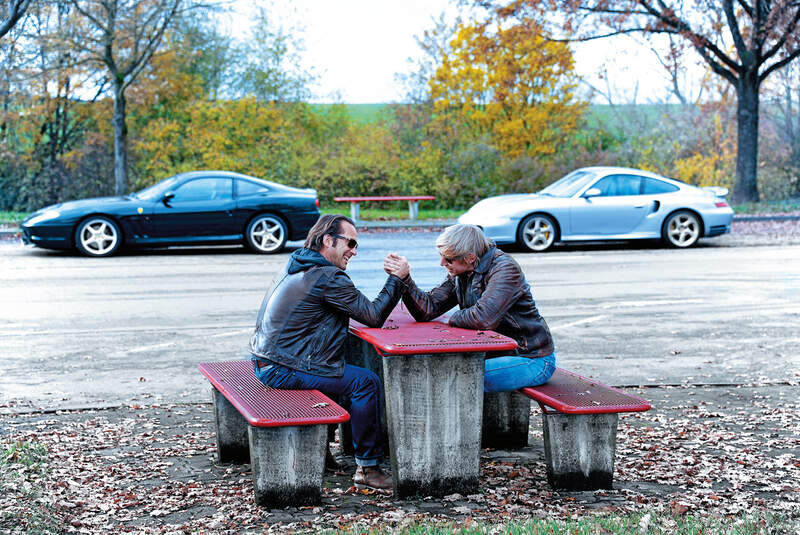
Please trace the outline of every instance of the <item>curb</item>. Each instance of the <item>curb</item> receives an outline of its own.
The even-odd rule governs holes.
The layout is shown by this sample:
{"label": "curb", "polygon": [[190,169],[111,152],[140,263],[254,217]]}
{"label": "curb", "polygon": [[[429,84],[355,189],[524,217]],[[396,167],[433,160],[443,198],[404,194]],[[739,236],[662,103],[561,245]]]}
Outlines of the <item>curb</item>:
{"label": "curb", "polygon": [[800,215],[776,215],[756,216],[743,215],[739,216],[734,216],[733,221],[736,222],[764,221],[781,221],[800,220]]}

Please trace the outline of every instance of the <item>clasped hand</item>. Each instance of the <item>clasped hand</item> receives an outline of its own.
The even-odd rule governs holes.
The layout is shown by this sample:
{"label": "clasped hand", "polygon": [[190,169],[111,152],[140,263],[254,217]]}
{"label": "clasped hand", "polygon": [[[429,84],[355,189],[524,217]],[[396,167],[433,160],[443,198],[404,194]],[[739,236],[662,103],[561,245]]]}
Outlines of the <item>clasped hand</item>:
{"label": "clasped hand", "polygon": [[406,258],[395,253],[389,253],[384,260],[384,269],[387,274],[396,276],[402,279],[409,275],[410,270],[410,266]]}

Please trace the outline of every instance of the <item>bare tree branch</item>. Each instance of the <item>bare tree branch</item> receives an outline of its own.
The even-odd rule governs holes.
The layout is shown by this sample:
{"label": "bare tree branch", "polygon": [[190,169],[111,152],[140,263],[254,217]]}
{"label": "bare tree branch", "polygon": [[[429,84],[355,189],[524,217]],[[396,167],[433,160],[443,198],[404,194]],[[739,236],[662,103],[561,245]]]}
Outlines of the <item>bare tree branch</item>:
{"label": "bare tree branch", "polygon": [[786,44],[790,36],[794,35],[795,32],[800,21],[800,10],[798,10],[785,27],[780,38],[776,42],[762,57],[765,60],[769,59],[780,51]]}
{"label": "bare tree branch", "polygon": [[784,67],[798,57],[800,57],[800,47],[799,47],[788,54],[786,57],[772,65],[763,71],[759,78],[759,83],[761,83],[773,72]]}
{"label": "bare tree branch", "polygon": [[9,32],[24,15],[32,0],[8,0],[7,5],[0,7],[0,37],[2,37]]}

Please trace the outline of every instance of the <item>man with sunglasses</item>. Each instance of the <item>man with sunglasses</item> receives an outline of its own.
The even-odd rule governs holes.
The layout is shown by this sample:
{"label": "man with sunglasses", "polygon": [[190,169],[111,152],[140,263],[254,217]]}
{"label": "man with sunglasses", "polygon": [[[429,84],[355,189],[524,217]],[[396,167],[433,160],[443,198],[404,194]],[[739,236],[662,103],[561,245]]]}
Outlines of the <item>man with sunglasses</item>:
{"label": "man with sunglasses", "polygon": [[[515,260],[501,251],[474,225],[458,224],[445,229],[436,240],[436,246],[441,256],[441,265],[448,271],[448,276],[442,284],[428,292],[421,291],[409,276],[403,277],[408,289],[402,298],[411,315],[418,321],[430,321],[458,305],[459,309],[450,316],[448,323],[456,327],[495,331],[517,340],[518,348],[514,354],[488,355],[485,362],[484,391],[488,393],[513,391],[523,387],[543,384],[549,380],[556,368],[556,355],[553,340],[546,322],[539,313],[524,274]],[[388,255],[383,267],[387,272],[406,261],[402,256]]]}
{"label": "man with sunglasses", "polygon": [[384,448],[381,433],[379,402],[380,380],[374,372],[345,363],[344,352],[350,317],[370,327],[381,327],[398,302],[405,287],[401,279],[408,275],[407,265],[387,259],[392,271],[379,295],[372,302],[358,290],[345,272],[350,259],[357,254],[357,233],[352,219],[339,215],[324,215],[310,230],[303,248],[292,253],[284,273],[267,293],[258,314],[255,331],[250,344],[255,374],[267,386],[283,389],[316,389],[334,398],[345,396],[350,400],[349,408],[357,468],[354,478],[356,486],[383,490],[392,488],[392,479],[380,469]]}

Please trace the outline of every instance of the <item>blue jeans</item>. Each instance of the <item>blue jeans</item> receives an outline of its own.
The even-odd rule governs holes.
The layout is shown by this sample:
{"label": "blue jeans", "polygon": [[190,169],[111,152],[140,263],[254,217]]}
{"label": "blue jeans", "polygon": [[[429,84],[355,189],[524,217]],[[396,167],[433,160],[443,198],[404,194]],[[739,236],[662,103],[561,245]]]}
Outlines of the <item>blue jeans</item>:
{"label": "blue jeans", "polygon": [[332,398],[337,399],[343,395],[350,399],[349,409],[356,463],[360,466],[377,466],[383,459],[383,446],[381,436],[379,401],[380,387],[380,380],[374,372],[363,368],[346,364],[343,377],[324,377],[310,374],[279,365],[272,365],[259,369],[254,360],[254,370],[257,378],[267,386],[278,389],[315,389]]}
{"label": "blue jeans", "polygon": [[546,383],[553,374],[556,368],[556,351],[550,355],[538,358],[531,358],[515,356],[506,356],[487,359],[485,363],[484,392],[489,393],[514,391],[527,386],[535,386]]}

